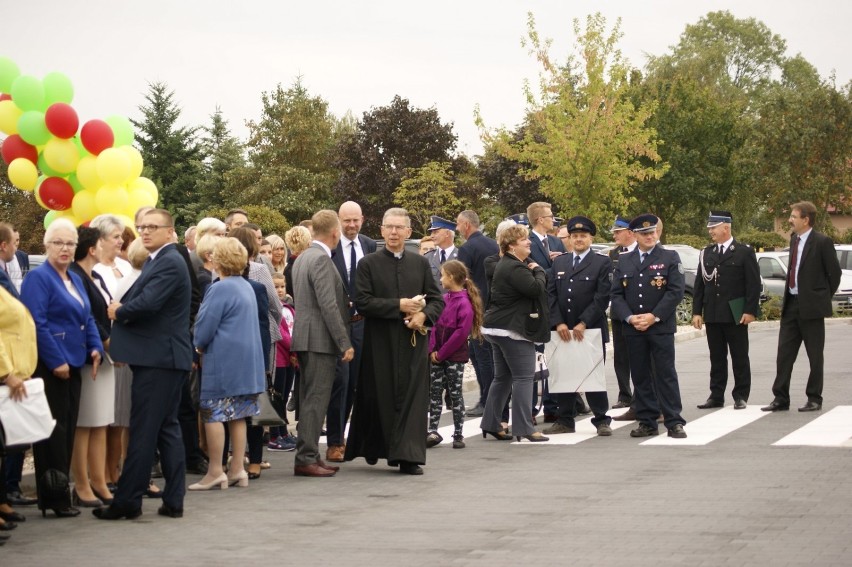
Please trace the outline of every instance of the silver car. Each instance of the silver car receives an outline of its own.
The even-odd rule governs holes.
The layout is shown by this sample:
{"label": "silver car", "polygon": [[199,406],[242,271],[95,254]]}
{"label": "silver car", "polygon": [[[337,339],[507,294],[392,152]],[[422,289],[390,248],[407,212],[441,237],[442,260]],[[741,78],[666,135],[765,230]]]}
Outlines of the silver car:
{"label": "silver car", "polygon": [[[765,252],[757,253],[757,257],[761,275],[766,285],[766,293],[770,296],[776,296],[783,297],[787,280],[789,256],[789,251],[778,251],[776,252]],[[846,314],[852,313],[852,276],[848,271],[844,271],[841,276],[840,286],[832,299],[833,308],[836,312]]]}

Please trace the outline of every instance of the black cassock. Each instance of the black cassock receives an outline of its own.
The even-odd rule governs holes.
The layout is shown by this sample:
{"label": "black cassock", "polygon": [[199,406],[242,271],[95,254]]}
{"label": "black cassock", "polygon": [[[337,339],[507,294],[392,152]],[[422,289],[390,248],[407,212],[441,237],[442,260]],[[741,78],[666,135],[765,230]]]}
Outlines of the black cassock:
{"label": "black cassock", "polygon": [[426,326],[434,324],[445,306],[425,257],[406,251],[399,260],[390,252],[384,249],[364,257],[359,263],[356,276],[356,310],[365,317],[363,352],[345,457],[347,461],[363,456],[368,460],[387,459],[391,466],[403,461],[425,465],[429,382],[428,337],[415,331],[412,347],[412,330],[404,325],[405,316],[399,311],[399,299],[425,295]]}

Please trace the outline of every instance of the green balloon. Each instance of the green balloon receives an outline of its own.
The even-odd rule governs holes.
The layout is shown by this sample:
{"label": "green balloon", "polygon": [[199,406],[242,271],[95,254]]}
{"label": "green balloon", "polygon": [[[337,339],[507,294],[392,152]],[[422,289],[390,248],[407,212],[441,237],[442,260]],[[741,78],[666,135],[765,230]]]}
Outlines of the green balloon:
{"label": "green balloon", "polygon": [[49,167],[45,160],[43,155],[40,153],[38,160],[38,168],[45,176],[52,177],[63,177],[64,174],[56,171]]}
{"label": "green balloon", "polygon": [[59,216],[61,215],[62,211],[51,210],[46,213],[44,220],[44,225],[45,231],[49,227],[52,222]]}
{"label": "green balloon", "polygon": [[134,133],[132,123],[125,117],[117,115],[113,115],[105,119],[105,122],[112,128],[114,136],[114,142],[113,147],[118,147],[126,145],[132,145],[134,138]]}
{"label": "green balloon", "polygon": [[91,155],[86,149],[83,145],[80,139],[79,133],[72,138],[72,140],[77,148],[80,158],[84,157],[87,155]]}
{"label": "green balloon", "polygon": [[72,173],[68,176],[67,180],[71,186],[75,194],[85,189],[79,180],[76,173]]}
{"label": "green balloon", "polygon": [[64,74],[57,72],[51,72],[45,76],[42,82],[44,90],[44,109],[57,102],[62,102],[68,104],[73,100],[74,92],[70,79]]}
{"label": "green balloon", "polygon": [[11,87],[15,79],[20,75],[20,71],[17,65],[10,59],[6,57],[0,57],[0,93],[11,93]]}
{"label": "green balloon", "polygon": [[44,102],[45,98],[43,85],[41,81],[35,77],[27,75],[20,75],[12,82],[10,92],[17,107],[24,111],[42,111],[44,107]]}
{"label": "green balloon", "polygon": [[45,144],[52,137],[45,124],[44,113],[37,111],[27,111],[22,114],[18,121],[18,129],[20,137],[29,144],[36,146],[40,146]]}

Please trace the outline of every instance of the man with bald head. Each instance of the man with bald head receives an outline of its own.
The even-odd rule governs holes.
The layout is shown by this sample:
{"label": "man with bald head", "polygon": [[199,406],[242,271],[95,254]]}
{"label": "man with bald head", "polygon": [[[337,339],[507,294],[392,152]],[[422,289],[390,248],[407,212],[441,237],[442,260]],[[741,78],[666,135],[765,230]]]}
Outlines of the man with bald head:
{"label": "man with bald head", "polygon": [[364,218],[360,205],[353,201],[346,201],[340,207],[338,213],[341,229],[341,236],[332,259],[341,276],[349,299],[350,317],[347,321],[350,333],[350,340],[354,350],[354,358],[349,362],[338,362],[326,419],[327,445],[326,461],[343,462],[345,449],[344,438],[344,429],[354,402],[354,393],[357,382],[362,348],[364,328],[363,316],[356,311],[354,304],[356,295],[355,276],[357,265],[365,255],[376,251],[376,241],[360,233]]}

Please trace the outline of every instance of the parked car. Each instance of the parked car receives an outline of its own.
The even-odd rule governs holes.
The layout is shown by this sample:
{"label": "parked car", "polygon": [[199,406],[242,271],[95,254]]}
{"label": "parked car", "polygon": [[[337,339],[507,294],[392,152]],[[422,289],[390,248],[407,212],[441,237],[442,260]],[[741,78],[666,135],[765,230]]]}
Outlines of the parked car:
{"label": "parked car", "polygon": [[838,259],[841,269],[850,275],[852,275],[852,245],[846,244],[837,244],[835,247]]}
{"label": "parked car", "polygon": [[603,255],[608,255],[608,251],[616,244],[612,242],[607,243],[595,243],[591,244],[591,249],[596,253]]}
{"label": "parked car", "polygon": [[[787,280],[789,256],[789,251],[767,252],[757,253],[758,263],[761,275],[765,282],[768,295],[783,297]],[[836,312],[846,314],[852,313],[852,273],[845,270],[841,276],[840,286],[832,299],[833,308]]]}
{"label": "parked car", "polygon": [[694,283],[697,275],[700,250],[688,245],[674,244],[667,244],[662,246],[666,249],[676,251],[680,257],[684,270],[685,287],[684,298],[678,306],[676,314],[678,325],[688,325],[692,322]]}

